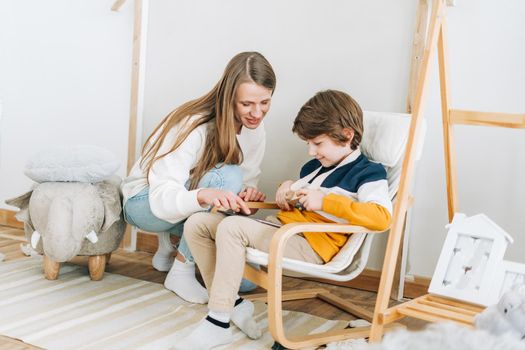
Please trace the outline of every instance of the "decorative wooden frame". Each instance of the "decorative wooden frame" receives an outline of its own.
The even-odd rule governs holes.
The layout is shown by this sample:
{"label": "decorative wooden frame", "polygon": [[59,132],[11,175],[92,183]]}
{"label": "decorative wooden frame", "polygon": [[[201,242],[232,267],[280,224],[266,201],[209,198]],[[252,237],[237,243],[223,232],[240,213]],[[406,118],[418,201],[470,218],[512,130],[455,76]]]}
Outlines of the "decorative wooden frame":
{"label": "decorative wooden frame", "polygon": [[[414,119],[418,118],[420,114],[418,103],[422,103],[426,87],[428,72],[428,61],[437,45],[438,54],[444,146],[449,222],[453,219],[454,213],[458,212],[458,206],[455,147],[453,128],[453,124],[491,126],[513,128],[525,128],[525,114],[489,113],[485,112],[458,110],[450,108],[447,56],[447,32],[444,0],[433,1],[431,20],[418,88],[418,92],[414,112]],[[388,299],[391,289],[394,258],[389,255],[397,253],[398,243],[397,230],[390,235],[383,270],[370,338],[371,341],[379,341],[382,336],[384,326],[391,322],[407,316],[418,318],[432,322],[439,321],[453,321],[469,326],[473,325],[472,311],[476,313],[484,310],[478,306],[427,295],[411,301],[388,309]],[[403,168],[404,173],[410,166],[410,158],[407,154],[406,164]],[[406,175],[411,176],[413,171],[407,171]],[[404,188],[400,187],[400,192],[404,194]],[[432,305],[428,305],[428,301],[432,301]]]}

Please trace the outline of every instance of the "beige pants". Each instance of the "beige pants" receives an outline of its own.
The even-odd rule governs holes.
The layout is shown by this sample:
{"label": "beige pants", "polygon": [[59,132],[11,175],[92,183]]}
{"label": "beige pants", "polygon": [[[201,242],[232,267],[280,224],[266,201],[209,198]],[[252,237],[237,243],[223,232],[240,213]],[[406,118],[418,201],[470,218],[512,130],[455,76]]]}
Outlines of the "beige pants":
{"label": "beige pants", "polygon": [[[231,312],[233,308],[243,274],[246,254],[246,247],[251,247],[268,253],[272,237],[277,228],[256,221],[247,217],[237,216],[224,217],[224,215],[200,212],[189,217],[184,226],[184,234],[191,252],[200,271],[210,295],[208,306],[210,310],[221,312]],[[322,264],[323,262],[319,255],[313,250],[304,237],[295,234],[288,241],[283,256],[290,258],[316,264]]]}

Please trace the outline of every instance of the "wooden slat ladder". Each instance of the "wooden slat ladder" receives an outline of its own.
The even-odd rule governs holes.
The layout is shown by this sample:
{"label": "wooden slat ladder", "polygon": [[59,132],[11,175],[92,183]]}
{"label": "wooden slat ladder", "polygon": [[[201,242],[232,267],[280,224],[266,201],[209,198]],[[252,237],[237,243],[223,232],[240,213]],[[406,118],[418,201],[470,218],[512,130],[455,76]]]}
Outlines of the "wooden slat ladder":
{"label": "wooden slat ladder", "polygon": [[[444,150],[445,160],[449,222],[451,222],[455,213],[459,212],[457,184],[457,168],[453,128],[454,125],[467,125],[491,127],[518,128],[525,129],[525,114],[515,114],[462,110],[450,108],[447,57],[446,25],[444,12],[439,11],[441,1],[437,0],[435,5],[440,13],[438,22],[431,26],[428,45],[434,46],[433,36],[438,33],[437,43],[443,128]],[[370,339],[372,341],[380,341],[384,326],[404,317],[412,317],[431,322],[452,321],[467,327],[473,327],[475,316],[482,311],[484,307],[429,294],[420,297],[405,303],[389,308],[380,308],[386,303],[389,292],[388,273],[392,273],[390,265],[394,259],[387,256],[383,268],[383,274],[387,271],[386,275],[381,277],[382,286],[380,287]],[[426,66],[422,73],[428,72]],[[419,85],[419,90],[424,88]]]}
{"label": "wooden slat ladder", "polygon": [[468,327],[472,328],[474,323],[474,317],[483,310],[483,307],[428,294],[394,307],[388,309],[380,315],[380,320],[384,325],[395,321],[407,316],[416,318],[431,322],[445,321],[446,320],[456,322]]}

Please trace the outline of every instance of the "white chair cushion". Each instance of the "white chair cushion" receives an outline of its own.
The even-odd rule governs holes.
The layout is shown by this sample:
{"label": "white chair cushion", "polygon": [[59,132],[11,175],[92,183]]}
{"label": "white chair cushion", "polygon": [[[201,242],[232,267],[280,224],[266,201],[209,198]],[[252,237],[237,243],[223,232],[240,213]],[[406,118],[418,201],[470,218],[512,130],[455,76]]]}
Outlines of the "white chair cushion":
{"label": "white chair cushion", "polygon": [[[335,274],[342,271],[349,266],[362,244],[366,236],[366,233],[353,233],[346,243],[332,260],[328,263],[319,265],[297,260],[286,258],[283,259],[283,269],[299,272],[316,271]],[[247,250],[246,260],[253,263],[266,266],[268,265],[268,253],[248,247]]]}
{"label": "white chair cushion", "polygon": [[392,167],[397,164],[404,152],[405,146],[408,138],[410,122],[411,121],[410,114],[364,111],[364,133],[361,145],[361,150],[368,158],[384,165],[388,167]]}

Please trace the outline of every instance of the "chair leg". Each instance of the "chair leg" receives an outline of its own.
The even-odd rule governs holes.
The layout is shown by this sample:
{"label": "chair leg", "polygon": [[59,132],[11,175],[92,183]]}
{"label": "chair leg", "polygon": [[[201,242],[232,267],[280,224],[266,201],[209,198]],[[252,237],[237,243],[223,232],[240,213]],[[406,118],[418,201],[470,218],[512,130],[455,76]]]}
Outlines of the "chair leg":
{"label": "chair leg", "polygon": [[110,252],[111,253],[107,253],[106,256],[106,262],[105,260],[106,265],[109,264],[111,257],[112,253]]}
{"label": "chair leg", "polygon": [[[365,338],[369,336],[370,332],[370,327],[363,327],[330,331],[318,334],[289,337],[285,333],[282,308],[283,295],[282,288],[282,270],[279,265],[273,268],[269,268],[268,299],[268,322],[269,330],[274,340],[283,346],[290,349],[298,349],[323,345],[328,343],[350,339]],[[303,295],[299,298],[295,299],[303,299],[320,295],[319,290],[305,290]],[[293,294],[289,295],[289,299],[294,299]],[[301,292],[294,292],[294,294],[301,294]]]}
{"label": "chair leg", "polygon": [[88,264],[89,272],[91,280],[96,281],[102,280],[104,273],[106,261],[106,255],[104,254],[102,255],[89,256],[88,260]]}
{"label": "chair leg", "polygon": [[60,267],[60,263],[51,260],[48,256],[44,255],[44,263],[43,261],[44,267],[44,274],[46,279],[51,280],[56,280],[59,274]]}
{"label": "chair leg", "polygon": [[370,311],[362,307],[348,301],[333,294],[328,291],[318,294],[317,297],[322,300],[338,308],[347,312],[352,315],[365,320],[372,323],[373,317],[373,312]]}

